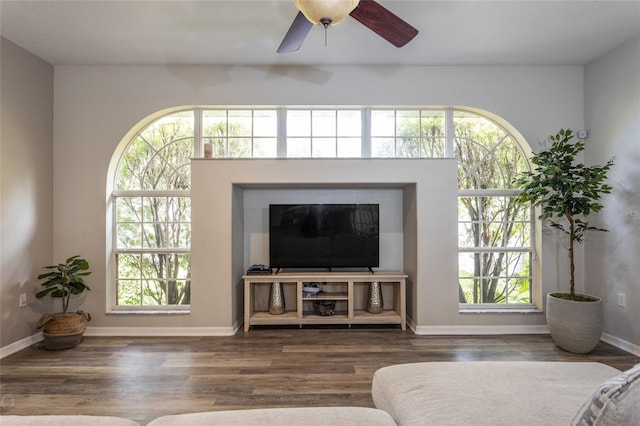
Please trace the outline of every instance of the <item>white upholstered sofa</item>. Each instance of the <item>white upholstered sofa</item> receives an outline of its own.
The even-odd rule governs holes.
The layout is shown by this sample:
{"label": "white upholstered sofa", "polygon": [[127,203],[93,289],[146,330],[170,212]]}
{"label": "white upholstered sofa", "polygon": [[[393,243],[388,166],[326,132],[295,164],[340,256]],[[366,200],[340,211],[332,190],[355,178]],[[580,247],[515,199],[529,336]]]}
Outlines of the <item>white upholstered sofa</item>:
{"label": "white upholstered sofa", "polygon": [[[357,425],[378,426],[513,425],[553,426],[557,425],[640,426],[640,363],[625,373],[600,363],[586,362],[521,362],[474,361],[470,362],[431,362],[395,365],[382,368],[375,372],[372,385],[372,397],[376,408],[350,407],[318,407],[257,409],[181,414],[160,417],[150,422],[149,426],[217,425],[232,426],[344,426]],[[138,424],[130,420],[112,417],[88,416],[1,416],[0,423],[4,426],[130,426]]]}

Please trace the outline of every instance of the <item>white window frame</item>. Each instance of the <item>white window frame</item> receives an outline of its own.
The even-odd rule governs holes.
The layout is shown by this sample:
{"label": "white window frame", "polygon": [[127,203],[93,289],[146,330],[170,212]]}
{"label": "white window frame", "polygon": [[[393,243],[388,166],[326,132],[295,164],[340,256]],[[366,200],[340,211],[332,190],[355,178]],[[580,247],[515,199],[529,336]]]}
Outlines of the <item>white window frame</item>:
{"label": "white window frame", "polygon": [[118,296],[117,292],[118,280],[116,268],[117,264],[116,257],[121,254],[169,253],[174,254],[191,254],[191,247],[185,248],[118,248],[116,228],[119,223],[117,219],[117,199],[120,198],[130,197],[143,198],[147,197],[152,198],[175,197],[190,198],[191,194],[191,190],[178,190],[156,191],[134,190],[130,191],[124,190],[117,190],[112,193],[112,228],[114,231],[112,234],[112,242],[113,252],[112,256],[114,268],[113,274],[115,282],[112,284],[115,286],[111,303],[112,311],[122,311],[126,312],[135,311],[145,311],[149,312],[158,311],[170,311],[183,312],[190,311],[190,304],[178,305],[117,305]]}
{"label": "white window frame", "polygon": [[[459,253],[508,252],[528,253],[532,260],[530,267],[530,292],[529,290],[530,303],[508,303],[504,304],[482,303],[459,303],[459,310],[464,313],[509,311],[510,312],[518,311],[523,312],[539,312],[536,307],[535,296],[537,270],[536,266],[537,254],[535,242],[535,226],[536,220],[530,221],[530,231],[529,240],[532,246],[526,247],[499,247],[495,248],[469,247],[459,246]],[[480,196],[496,197],[507,196],[517,196],[520,191],[511,189],[500,190],[496,189],[490,189],[486,190],[458,190],[458,198]],[[532,208],[530,210],[530,217],[534,218]]]}
{"label": "white window frame", "polygon": [[[156,116],[138,124],[137,129],[144,129],[156,120],[168,115],[186,111],[194,111],[194,121],[193,150],[195,158],[201,158],[203,154],[203,145],[206,138],[203,135],[202,122],[203,112],[210,110],[276,110],[277,130],[276,140],[277,154],[275,158],[287,158],[287,112],[294,110],[328,110],[332,111],[349,110],[360,110],[362,126],[361,139],[361,158],[371,158],[371,113],[375,110],[414,111],[444,111],[445,123],[445,158],[454,157],[454,112],[459,111],[470,112],[490,121],[507,132],[525,155],[530,149],[520,134],[510,128],[500,123],[500,119],[487,112],[470,108],[425,106],[373,106],[365,107],[343,106],[338,107],[302,106],[295,107],[279,106],[200,106],[190,109],[176,109],[169,112],[164,111],[162,116]],[[112,236],[108,250],[111,266],[111,277],[108,292],[111,296],[109,300],[108,312],[125,312],[129,313],[133,310],[147,312],[167,312],[171,311],[181,313],[189,311],[189,305],[151,306],[138,306],[132,307],[116,306],[115,269],[115,253],[126,253],[145,252],[149,250],[125,249],[117,249],[115,200],[119,197],[137,194],[144,196],[152,195],[144,191],[112,191],[109,198],[112,214],[110,219]],[[475,304],[460,304],[460,312],[497,311],[523,311],[536,310],[537,300],[540,296],[541,269],[536,249],[541,243],[535,231],[539,226],[539,222],[532,210],[531,233],[532,248],[500,248],[500,251],[530,251],[532,258],[536,260],[532,268],[532,303],[512,305],[506,304],[491,305]],[[190,197],[190,191],[148,191],[155,196],[173,196]],[[121,146],[127,147],[139,133],[131,131],[128,139],[123,139]],[[460,247],[459,252],[473,252],[474,248]],[[472,195],[470,191],[460,190],[458,196]],[[190,249],[177,249],[177,252],[191,253]],[[340,136],[336,134],[336,152],[337,150],[337,140]],[[112,182],[117,178],[114,171]],[[482,251],[480,247],[475,250]]]}
{"label": "white window frame", "polygon": [[[120,254],[166,253],[191,254],[190,243],[188,248],[163,248],[159,249],[147,248],[119,248],[117,240],[117,199],[123,197],[181,197],[190,198],[191,190],[122,190],[112,189],[108,201],[108,209],[111,213],[109,233],[111,237],[108,248],[109,255],[107,285],[107,303],[106,312],[110,314],[151,313],[170,313],[185,314],[190,312],[190,304],[178,305],[117,305],[118,295],[118,282],[116,258]],[[122,159],[130,145],[140,134],[155,122],[171,115],[189,112],[194,112],[194,135],[188,138],[193,138],[193,149],[194,155],[202,155],[198,129],[200,125],[200,108],[186,109],[181,108],[169,111],[165,111],[160,115],[155,115],[150,119],[144,120],[134,127],[121,142],[112,159],[113,171],[108,181],[113,188],[118,178],[118,168]]]}

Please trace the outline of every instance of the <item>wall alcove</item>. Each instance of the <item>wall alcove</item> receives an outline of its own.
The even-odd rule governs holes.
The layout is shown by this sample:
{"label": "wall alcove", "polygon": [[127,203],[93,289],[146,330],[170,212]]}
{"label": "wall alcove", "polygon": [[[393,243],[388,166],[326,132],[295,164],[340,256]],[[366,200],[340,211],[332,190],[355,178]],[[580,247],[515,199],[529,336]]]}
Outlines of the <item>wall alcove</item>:
{"label": "wall alcove", "polygon": [[428,324],[431,317],[447,318],[446,311],[457,313],[457,165],[456,159],[310,159],[246,160],[240,159],[193,159],[192,166],[192,277],[194,283],[207,283],[193,288],[192,311],[197,313],[203,309],[215,312],[216,326],[240,328],[243,316],[243,289],[242,276],[249,264],[269,260],[265,250],[267,227],[264,210],[270,202],[300,201],[337,202],[347,199],[376,200],[389,215],[385,226],[380,269],[399,269],[407,274],[407,320],[411,327]]}

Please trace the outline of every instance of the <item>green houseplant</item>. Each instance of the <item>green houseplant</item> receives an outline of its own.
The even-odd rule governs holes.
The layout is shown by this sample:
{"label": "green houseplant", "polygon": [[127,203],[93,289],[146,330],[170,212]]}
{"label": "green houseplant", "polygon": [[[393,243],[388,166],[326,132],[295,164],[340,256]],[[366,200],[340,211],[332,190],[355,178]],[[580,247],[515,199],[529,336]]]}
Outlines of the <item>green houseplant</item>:
{"label": "green houseplant", "polygon": [[91,274],[87,260],[77,255],[67,259],[64,263],[43,267],[51,271],[39,275],[37,279],[45,279],[41,284],[44,288],[36,293],[36,298],[42,298],[48,295],[62,300],[62,312],[44,315],[37,324],[37,328],[42,328],[46,347],[53,350],[69,348],[78,345],[85,331],[85,321],[90,321],[91,315],[83,311],[68,312],[71,295],[78,295],[86,291],[90,291],[90,287],[85,283],[83,277]]}
{"label": "green houseplant", "polygon": [[592,226],[587,221],[588,216],[601,210],[603,206],[600,201],[602,195],[610,192],[612,188],[606,182],[608,172],[615,162],[611,159],[603,165],[587,166],[576,160],[576,156],[585,149],[584,141],[571,142],[574,136],[572,129],[561,129],[557,134],[549,136],[550,145],[533,156],[530,161],[537,167],[532,171],[526,172],[515,182],[523,190],[517,199],[521,202],[529,202],[542,209],[539,219],[548,223],[567,237],[570,274],[568,293],[548,293],[547,298],[547,322],[554,342],[560,347],[571,352],[582,353],[590,352],[598,344],[602,331],[602,301],[595,296],[576,294],[575,287],[575,244],[583,242],[586,231],[607,231],[604,229]]}

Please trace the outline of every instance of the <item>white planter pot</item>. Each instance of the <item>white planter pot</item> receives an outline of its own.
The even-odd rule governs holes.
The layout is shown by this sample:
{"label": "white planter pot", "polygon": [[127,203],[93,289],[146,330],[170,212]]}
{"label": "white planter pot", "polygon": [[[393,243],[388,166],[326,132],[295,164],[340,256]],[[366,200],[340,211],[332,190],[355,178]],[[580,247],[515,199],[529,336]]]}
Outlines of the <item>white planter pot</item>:
{"label": "white planter pot", "polygon": [[603,315],[602,300],[594,296],[578,295],[592,299],[592,301],[579,301],[567,300],[556,297],[551,292],[547,296],[546,319],[554,343],[560,348],[573,353],[587,353],[593,350],[599,342],[603,329]]}

